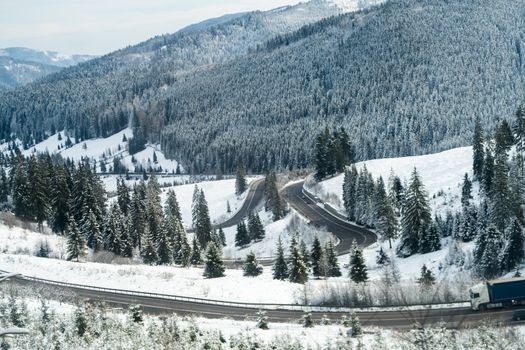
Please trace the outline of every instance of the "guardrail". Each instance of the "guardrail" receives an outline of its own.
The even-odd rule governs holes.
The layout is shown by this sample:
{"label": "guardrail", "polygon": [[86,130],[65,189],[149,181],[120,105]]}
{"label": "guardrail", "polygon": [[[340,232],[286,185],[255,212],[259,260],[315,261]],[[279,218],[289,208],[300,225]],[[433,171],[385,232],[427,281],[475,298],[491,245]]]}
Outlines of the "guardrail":
{"label": "guardrail", "polygon": [[[92,291],[122,295],[135,296],[145,298],[150,298],[180,302],[218,306],[240,308],[250,310],[266,310],[303,311],[314,312],[343,313],[355,311],[360,312],[376,312],[380,311],[413,310],[426,310],[434,308],[462,308],[467,301],[460,301],[448,303],[436,303],[401,305],[358,307],[337,307],[289,304],[253,303],[248,303],[208,299],[148,292],[92,286],[50,280],[22,275],[20,275],[13,278],[14,279],[75,290]],[[9,272],[0,270],[0,272],[9,273]]]}

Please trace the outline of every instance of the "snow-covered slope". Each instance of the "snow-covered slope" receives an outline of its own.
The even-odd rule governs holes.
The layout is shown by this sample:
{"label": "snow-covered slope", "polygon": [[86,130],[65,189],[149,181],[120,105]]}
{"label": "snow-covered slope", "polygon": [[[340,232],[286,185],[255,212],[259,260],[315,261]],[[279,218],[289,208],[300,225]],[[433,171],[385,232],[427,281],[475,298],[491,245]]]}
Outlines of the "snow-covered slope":
{"label": "snow-covered slope", "polygon": [[[421,177],[429,196],[432,209],[437,214],[443,214],[448,210],[454,211],[460,209],[461,183],[466,172],[472,180],[472,147],[462,147],[439,153],[419,156],[395,158],[380,159],[357,163],[358,170],[365,166],[376,180],[381,175],[386,183],[392,171],[403,181],[408,181],[414,168],[416,168]],[[342,211],[344,211],[342,196],[343,175],[339,175],[311,187],[312,192]],[[479,192],[475,188],[473,192],[474,196]]]}
{"label": "snow-covered slope", "polygon": [[32,82],[53,73],[57,72],[63,68],[78,64],[94,58],[94,56],[84,55],[66,55],[51,51],[39,51],[26,48],[14,47],[16,48],[8,48],[0,49],[0,91],[15,88]]}
{"label": "snow-covered slope", "polygon": [[[96,161],[97,171],[101,171],[101,162],[105,163],[107,172],[112,172],[114,162],[115,158],[119,159],[121,164],[127,168],[129,172],[134,172],[139,167],[147,171],[153,170],[159,173],[175,173],[179,163],[173,160],[166,159],[159,145],[149,145],[143,150],[131,156],[128,151],[128,139],[133,137],[133,131],[129,127],[119,132],[106,138],[101,138],[86,140],[75,144],[75,140],[72,136],[70,139],[74,145],[66,149],[67,134],[64,131],[58,132],[45,140],[22,152],[26,156],[36,153],[41,153],[45,152],[59,154],[63,157],[71,159],[77,162],[84,158],[88,158],[93,161]],[[0,151],[7,152],[7,144],[1,144]],[[179,167],[179,171],[183,171],[183,167]]]}

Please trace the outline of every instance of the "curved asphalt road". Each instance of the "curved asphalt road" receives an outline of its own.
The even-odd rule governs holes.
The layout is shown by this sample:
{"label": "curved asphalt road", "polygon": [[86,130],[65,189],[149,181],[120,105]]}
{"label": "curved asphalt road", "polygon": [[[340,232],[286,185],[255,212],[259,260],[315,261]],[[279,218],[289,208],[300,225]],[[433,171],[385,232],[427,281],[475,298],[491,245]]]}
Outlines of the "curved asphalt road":
{"label": "curved asphalt road", "polygon": [[[249,187],[248,192],[242,206],[232,217],[221,223],[217,224],[213,224],[213,228],[218,228],[220,227],[225,228],[235,226],[246,218],[250,212],[255,211],[264,197],[265,179],[263,178],[252,182]],[[189,232],[193,232],[193,228],[186,231]]]}
{"label": "curved asphalt road", "polygon": [[354,240],[361,246],[365,247],[374,243],[377,238],[375,234],[367,229],[348,222],[334,215],[330,214],[324,209],[320,207],[318,203],[303,194],[303,190],[304,180],[285,187],[282,191],[283,196],[288,203],[296,210],[304,216],[309,219],[310,223],[321,228],[325,228],[336,236],[341,241],[336,247],[338,254],[344,254],[349,252]]}
{"label": "curved asphalt road", "polygon": [[[179,301],[160,297],[131,295],[116,291],[112,292],[95,290],[79,287],[68,287],[47,285],[52,291],[58,289],[53,295],[61,299],[65,292],[69,292],[79,297],[88,299],[92,301],[99,301],[113,306],[126,308],[130,305],[140,304],[145,312],[153,314],[171,314],[200,316],[208,318],[229,318],[237,320],[255,320],[256,313],[261,309],[255,306],[246,307],[227,305],[219,305],[189,301]],[[511,324],[512,310],[505,309],[488,312],[479,312],[473,311],[469,308],[442,308],[444,309],[406,310],[389,310],[369,312],[356,312],[364,326],[376,326],[395,329],[410,329],[416,325],[427,326],[439,323],[446,323],[449,328],[458,328],[469,327],[484,321],[488,323],[501,325],[506,324]],[[300,310],[287,310],[282,307],[278,309],[272,308],[265,309],[270,322],[297,322],[305,313]],[[349,315],[344,312],[327,310],[322,312],[312,312],[313,319],[318,321],[325,315],[334,322],[339,322],[343,315]],[[36,289],[45,286],[45,283],[31,281],[20,277],[14,277],[9,282]]]}

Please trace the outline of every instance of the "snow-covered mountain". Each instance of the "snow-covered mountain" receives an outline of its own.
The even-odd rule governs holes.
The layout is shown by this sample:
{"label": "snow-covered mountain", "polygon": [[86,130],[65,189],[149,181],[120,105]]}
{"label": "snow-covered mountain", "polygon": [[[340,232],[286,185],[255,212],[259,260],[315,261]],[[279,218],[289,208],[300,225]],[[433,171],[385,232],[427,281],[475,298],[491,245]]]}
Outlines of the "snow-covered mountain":
{"label": "snow-covered mountain", "polygon": [[55,73],[64,68],[85,62],[95,57],[87,55],[67,55],[52,51],[40,51],[27,48],[17,47],[0,49],[0,91],[15,88],[19,86],[27,84],[50,74]]}

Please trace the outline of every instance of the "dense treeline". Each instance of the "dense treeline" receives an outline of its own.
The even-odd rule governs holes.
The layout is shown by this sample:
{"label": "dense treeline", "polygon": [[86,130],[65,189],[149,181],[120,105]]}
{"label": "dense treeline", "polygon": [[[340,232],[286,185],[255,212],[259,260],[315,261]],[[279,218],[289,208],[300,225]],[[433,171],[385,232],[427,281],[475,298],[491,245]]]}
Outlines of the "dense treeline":
{"label": "dense treeline", "polygon": [[[146,139],[160,142],[168,156],[181,161],[190,173],[211,172],[233,173],[239,161],[250,171],[261,172],[278,168],[308,167],[314,162],[309,151],[314,136],[323,126],[344,126],[356,147],[355,158],[359,160],[437,151],[468,143],[472,135],[474,120],[478,116],[483,127],[492,129],[502,115],[509,115],[514,102],[523,98],[523,72],[524,4],[520,2],[477,0],[467,2],[456,0],[394,0],[367,11],[341,16],[315,24],[290,36],[293,40],[274,40],[271,50],[262,49],[248,54],[228,55],[229,59],[212,59],[210,63],[220,63],[182,74],[175,74],[179,65],[170,66],[174,41],[168,40],[166,52],[162,50],[162,38],[154,39],[158,49],[144,71],[128,68],[119,60],[132,61],[127,50],[103,59],[122,67],[113,71],[124,72],[114,80],[98,77],[100,61],[93,61],[93,70],[82,68],[78,80],[62,79],[58,76],[43,83],[0,97],[1,132],[5,138],[15,131],[22,132],[26,143],[33,137],[40,140],[48,130],[65,127],[75,131],[81,139],[114,131],[131,120],[132,125],[138,122]],[[197,51],[211,43],[206,40],[200,41],[185,33]],[[213,27],[200,34],[205,37],[217,29]],[[137,47],[130,51],[140,58],[141,48]],[[75,74],[66,72],[64,77]]]}

